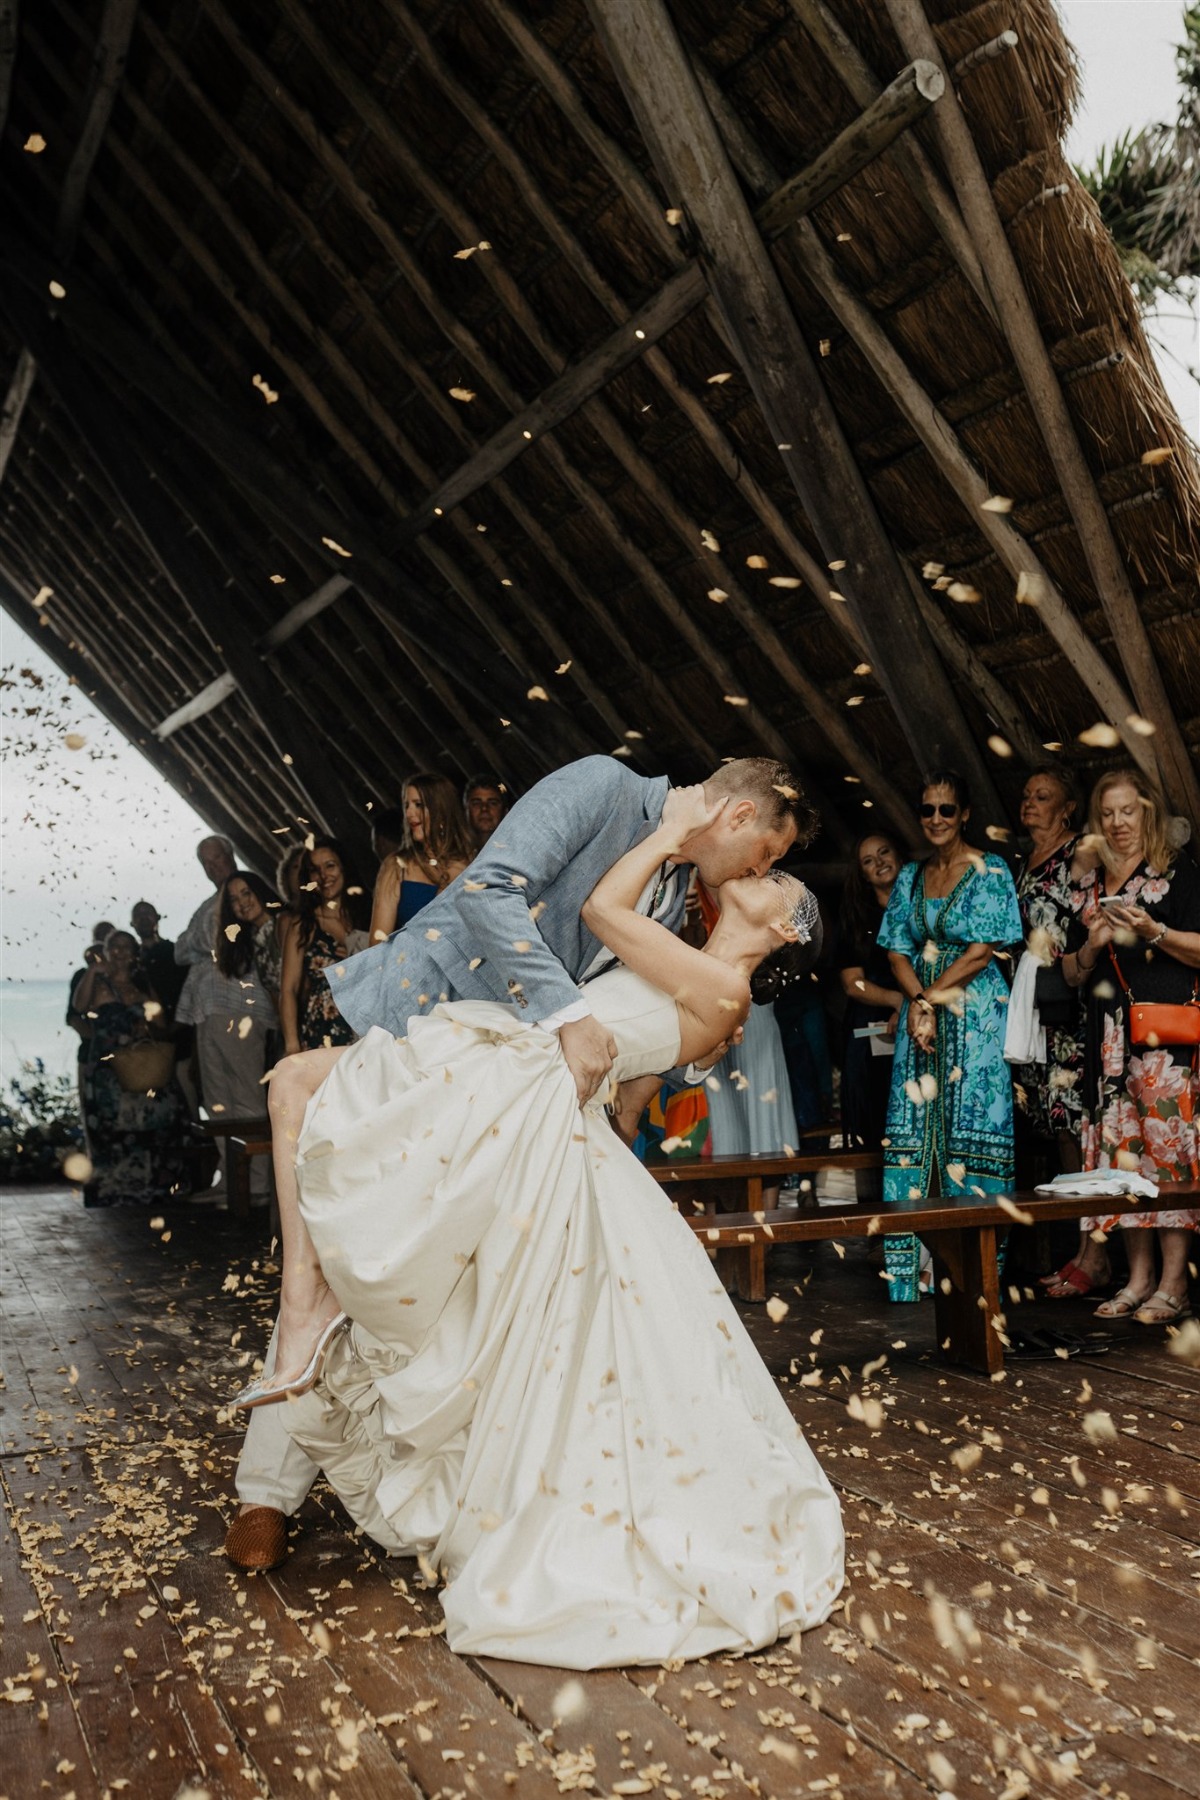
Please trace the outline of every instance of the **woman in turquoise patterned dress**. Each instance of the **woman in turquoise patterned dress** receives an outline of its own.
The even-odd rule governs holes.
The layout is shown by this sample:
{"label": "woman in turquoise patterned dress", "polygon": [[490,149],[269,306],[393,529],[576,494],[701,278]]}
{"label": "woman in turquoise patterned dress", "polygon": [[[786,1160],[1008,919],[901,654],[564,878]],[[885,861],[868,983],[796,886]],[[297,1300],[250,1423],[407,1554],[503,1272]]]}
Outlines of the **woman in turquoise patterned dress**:
{"label": "woman in turquoise patterned dress", "polygon": [[[1021,939],[1022,927],[1014,881],[1001,857],[970,848],[963,835],[971,811],[965,778],[953,771],[937,771],[924,778],[919,811],[922,830],[933,852],[926,861],[906,863],[895,883],[877,941],[889,954],[896,985],[903,993],[885,1135],[884,1200],[892,1203],[926,1196],[1009,1192],[1013,1181],[1013,1104],[1011,1075],[1003,1056],[1008,988],[994,960],[994,950]],[[912,1301],[918,1297],[918,1243],[912,1235],[885,1237],[885,1266],[892,1301]]]}

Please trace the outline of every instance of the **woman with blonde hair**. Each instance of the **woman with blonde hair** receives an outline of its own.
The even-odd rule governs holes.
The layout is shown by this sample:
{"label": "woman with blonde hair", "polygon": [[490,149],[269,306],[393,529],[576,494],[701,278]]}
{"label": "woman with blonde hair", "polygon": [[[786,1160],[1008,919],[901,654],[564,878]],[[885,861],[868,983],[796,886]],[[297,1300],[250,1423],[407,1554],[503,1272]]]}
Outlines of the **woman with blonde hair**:
{"label": "woman with blonde hair", "polygon": [[446,776],[434,773],[409,774],[403,785],[405,830],[399,849],[381,863],[375,886],[370,932],[371,943],[378,943],[406,924],[464,870],[475,854],[455,785]]}
{"label": "woman with blonde hair", "polygon": [[[1082,989],[1085,1003],[1083,1167],[1136,1171],[1163,1187],[1200,1178],[1200,1077],[1197,1073],[1200,1042],[1200,871],[1171,844],[1169,821],[1161,798],[1136,769],[1124,766],[1103,776],[1093,791],[1089,814],[1089,838],[1100,859],[1097,867],[1081,877],[1072,897],[1074,915],[1062,968],[1067,984]],[[1165,1207],[1160,1210],[1081,1221],[1085,1233],[1125,1229],[1129,1283],[1097,1309],[1100,1317],[1132,1319],[1146,1325],[1169,1324],[1189,1316],[1188,1259],[1200,1218],[1196,1207]],[[1154,1254],[1156,1236],[1163,1269],[1156,1286]]]}

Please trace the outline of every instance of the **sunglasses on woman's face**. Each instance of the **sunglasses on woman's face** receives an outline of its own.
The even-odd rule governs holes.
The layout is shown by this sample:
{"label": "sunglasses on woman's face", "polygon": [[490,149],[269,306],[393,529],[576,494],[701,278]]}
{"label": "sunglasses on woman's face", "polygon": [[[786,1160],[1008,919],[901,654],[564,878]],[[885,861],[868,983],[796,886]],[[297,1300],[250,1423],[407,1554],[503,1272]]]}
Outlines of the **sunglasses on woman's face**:
{"label": "sunglasses on woman's face", "polygon": [[941,818],[949,820],[957,816],[960,810],[957,803],[922,803],[919,808],[919,816],[923,819],[932,819],[935,815]]}

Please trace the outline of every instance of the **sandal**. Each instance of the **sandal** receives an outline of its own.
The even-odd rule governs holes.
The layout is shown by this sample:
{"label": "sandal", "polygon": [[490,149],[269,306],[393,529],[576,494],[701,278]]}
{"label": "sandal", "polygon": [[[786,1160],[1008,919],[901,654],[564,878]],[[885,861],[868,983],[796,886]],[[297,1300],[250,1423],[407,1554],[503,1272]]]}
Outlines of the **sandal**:
{"label": "sandal", "polygon": [[1128,1318],[1151,1303],[1149,1299],[1138,1295],[1127,1286],[1119,1290],[1117,1294],[1097,1307],[1095,1316],[1108,1319]]}
{"label": "sandal", "polygon": [[1112,1276],[1093,1279],[1074,1261],[1067,1264],[1052,1281],[1043,1282],[1046,1297],[1055,1300],[1078,1297],[1085,1297],[1096,1289],[1106,1287]]}
{"label": "sandal", "polygon": [[1135,1322],[1145,1325],[1169,1325],[1193,1317],[1188,1295],[1181,1299],[1176,1299],[1164,1290],[1159,1289],[1134,1312]]}
{"label": "sandal", "polygon": [[1077,1262],[1071,1258],[1061,1269],[1038,1278],[1038,1284],[1044,1288],[1049,1288],[1071,1281],[1071,1271],[1079,1272]]}

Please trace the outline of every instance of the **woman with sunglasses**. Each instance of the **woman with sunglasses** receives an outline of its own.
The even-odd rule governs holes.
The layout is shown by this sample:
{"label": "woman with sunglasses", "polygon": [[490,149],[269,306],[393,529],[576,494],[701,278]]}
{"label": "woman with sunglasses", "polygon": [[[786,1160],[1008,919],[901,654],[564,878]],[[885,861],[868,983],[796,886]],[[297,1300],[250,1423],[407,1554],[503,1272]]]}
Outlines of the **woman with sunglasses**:
{"label": "woman with sunglasses", "polygon": [[[895,882],[877,941],[889,954],[895,985],[903,993],[885,1134],[884,1200],[888,1202],[939,1195],[1007,1193],[1013,1184],[1013,1108],[1011,1075],[1003,1056],[1008,989],[994,958],[996,949],[1021,939],[1022,923],[1013,879],[1001,857],[972,848],[963,834],[971,813],[966,779],[950,770],[930,772],[923,781],[918,815],[931,855],[905,865]],[[913,1236],[885,1238],[885,1266],[892,1301],[918,1299],[919,1245]]]}

